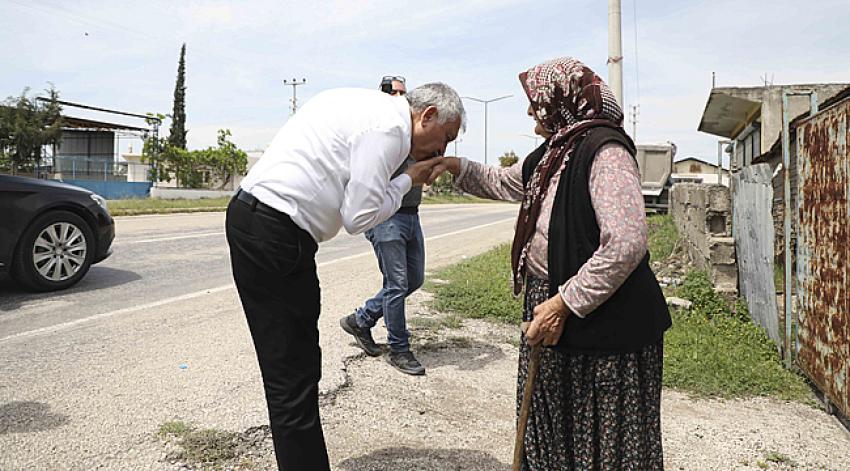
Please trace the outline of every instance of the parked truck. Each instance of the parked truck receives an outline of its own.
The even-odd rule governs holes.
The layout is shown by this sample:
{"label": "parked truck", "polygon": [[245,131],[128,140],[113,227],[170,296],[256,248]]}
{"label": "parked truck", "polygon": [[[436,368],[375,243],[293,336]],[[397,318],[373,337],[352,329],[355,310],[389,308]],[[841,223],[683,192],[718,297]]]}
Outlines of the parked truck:
{"label": "parked truck", "polygon": [[673,169],[673,161],[676,151],[676,146],[671,142],[661,144],[643,144],[637,145],[637,158],[641,179],[642,192],[647,210],[651,212],[667,213],[669,209],[669,199],[672,182],[671,177]]}

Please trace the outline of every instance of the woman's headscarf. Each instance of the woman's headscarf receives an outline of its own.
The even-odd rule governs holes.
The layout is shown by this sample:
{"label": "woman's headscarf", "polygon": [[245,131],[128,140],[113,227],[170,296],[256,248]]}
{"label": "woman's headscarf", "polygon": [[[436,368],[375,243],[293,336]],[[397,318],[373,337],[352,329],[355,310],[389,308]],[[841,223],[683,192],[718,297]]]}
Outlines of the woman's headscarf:
{"label": "woman's headscarf", "polygon": [[545,130],[552,134],[547,151],[535,169],[526,187],[512,246],[512,269],[514,277],[514,295],[522,290],[526,252],[535,230],[542,202],[546,196],[550,180],[573,151],[578,138],[594,127],[622,127],[623,113],[612,91],[599,76],[577,59],[565,57],[544,62],[518,75],[537,119]]}

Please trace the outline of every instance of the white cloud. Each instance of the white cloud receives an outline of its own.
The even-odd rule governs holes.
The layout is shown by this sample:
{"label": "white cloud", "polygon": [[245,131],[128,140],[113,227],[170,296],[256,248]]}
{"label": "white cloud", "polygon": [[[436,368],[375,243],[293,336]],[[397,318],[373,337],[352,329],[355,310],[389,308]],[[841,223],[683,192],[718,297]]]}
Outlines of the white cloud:
{"label": "white cloud", "polygon": [[[153,0],[142,3],[83,0],[72,5],[56,0],[8,0],[0,17],[0,93],[17,94],[26,85],[39,90],[52,80],[66,99],[137,112],[169,112],[180,44],[187,42],[187,106],[190,146],[214,144],[217,128],[232,127],[237,143],[245,147],[264,147],[287,116],[291,89],[282,84],[282,78],[307,77],[308,83],[297,91],[302,102],[323,89],[341,86],[375,87],[384,73],[404,74],[412,85],[437,80],[452,84],[464,95],[490,97],[513,93],[515,98],[490,105],[490,154],[494,157],[511,148],[521,154],[531,150],[534,141],[519,135],[531,131],[516,74],[537,62],[561,55],[577,56],[603,76],[607,76],[607,3],[591,0],[538,0],[532,3],[513,0],[432,1],[349,0],[301,1],[194,1]],[[656,141],[674,140],[683,154],[713,157],[715,138],[696,131],[711,84],[711,72],[716,71],[719,85],[757,86],[761,74],[773,74],[776,83],[850,81],[850,51],[846,47],[846,24],[850,24],[850,10],[839,0],[760,2],[756,1],[670,2],[642,0],[637,3],[640,69],[640,138]],[[634,78],[633,0],[622,2],[626,105],[638,102]],[[480,161],[483,153],[483,110],[480,104],[467,104],[471,123],[458,150]]]}

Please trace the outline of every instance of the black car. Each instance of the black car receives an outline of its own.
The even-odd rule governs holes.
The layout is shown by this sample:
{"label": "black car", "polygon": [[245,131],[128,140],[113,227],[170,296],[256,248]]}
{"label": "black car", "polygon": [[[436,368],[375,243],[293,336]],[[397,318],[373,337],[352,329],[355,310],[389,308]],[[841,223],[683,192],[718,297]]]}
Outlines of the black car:
{"label": "black car", "polygon": [[0,274],[8,274],[15,281],[32,290],[43,291],[65,289],[77,283],[87,272],[92,264],[102,261],[111,254],[111,245],[114,238],[114,221],[108,211],[105,199],[85,189],[54,181],[4,175],[0,175]]}

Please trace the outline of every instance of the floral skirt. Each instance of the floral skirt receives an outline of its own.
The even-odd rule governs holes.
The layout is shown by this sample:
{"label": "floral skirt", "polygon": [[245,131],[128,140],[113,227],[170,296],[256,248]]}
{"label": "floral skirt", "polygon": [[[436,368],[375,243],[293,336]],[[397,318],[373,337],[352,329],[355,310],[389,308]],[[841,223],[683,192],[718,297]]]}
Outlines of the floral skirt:
{"label": "floral skirt", "polygon": [[[663,339],[636,352],[608,355],[594,355],[564,352],[544,347],[532,397],[525,441],[525,459],[522,470],[533,471],[593,470],[662,470],[663,462],[660,411],[663,353]],[[534,307],[548,299],[548,282],[530,277],[527,281],[523,320],[531,320]],[[518,416],[527,375],[531,349],[523,336],[521,341],[517,387],[517,412]]]}

